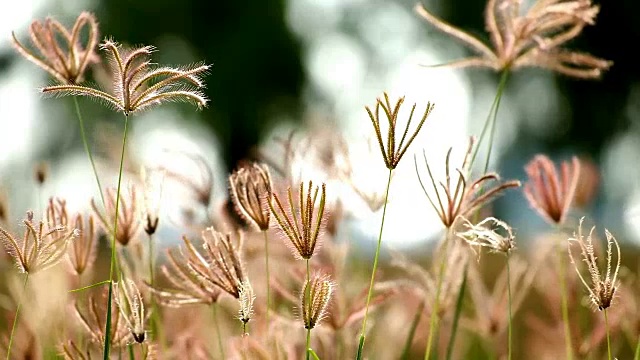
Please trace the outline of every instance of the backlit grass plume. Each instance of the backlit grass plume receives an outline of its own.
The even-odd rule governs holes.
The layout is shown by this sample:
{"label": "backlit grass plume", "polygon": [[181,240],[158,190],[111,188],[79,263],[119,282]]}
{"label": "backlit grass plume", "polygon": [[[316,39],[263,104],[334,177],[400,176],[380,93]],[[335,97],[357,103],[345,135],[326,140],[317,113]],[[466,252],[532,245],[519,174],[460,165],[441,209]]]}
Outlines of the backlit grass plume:
{"label": "backlit grass plume", "polygon": [[136,284],[130,279],[123,279],[115,284],[114,285],[114,296],[115,302],[122,316],[123,320],[127,326],[135,342],[142,343],[145,341],[146,337],[145,325],[147,318],[145,314],[145,307],[142,296]]}
{"label": "backlit grass plume", "polygon": [[[15,48],[21,55],[47,72],[62,84],[73,85],[80,83],[83,79],[87,66],[98,59],[94,49],[98,43],[98,25],[95,16],[88,12],[82,12],[71,29],[67,29],[59,22],[52,18],[46,18],[43,22],[36,20],[31,23],[29,30],[32,45],[34,50],[30,49],[17,40],[16,34],[12,32],[12,42]],[[85,27],[87,31],[86,44],[82,44],[82,33]]]}
{"label": "backlit grass plume", "polygon": [[184,101],[193,103],[200,108],[205,107],[208,101],[207,97],[198,90],[204,87],[204,83],[201,78],[208,70],[210,66],[202,64],[190,65],[175,68],[171,67],[153,67],[150,57],[155,48],[151,46],[146,46],[130,49],[123,49],[121,45],[110,39],[105,39],[99,47],[107,52],[113,79],[113,89],[111,93],[90,87],[71,84],[49,86],[42,89],[42,93],[63,96],[86,96],[93,99],[102,101],[109,106],[128,115],[165,102],[176,101]]}
{"label": "backlit grass plume", "polygon": [[[593,243],[593,234],[595,230],[595,225],[585,239],[581,230],[584,217],[580,219],[577,234],[574,233],[574,237],[569,239],[568,251],[572,263],[582,283],[588,291],[591,302],[598,310],[602,311],[604,315],[607,341],[608,355],[609,360],[613,359],[611,350],[610,333],[607,310],[612,304],[618,285],[618,275],[621,263],[621,253],[619,245],[616,239],[609,231],[605,229],[605,234],[607,243],[606,258],[606,267],[604,273],[600,271]],[[581,256],[586,266],[590,279],[590,283],[587,282],[580,269],[580,266],[575,262],[571,246],[573,243],[577,243],[580,249]],[[613,244],[616,248],[616,263],[612,265],[613,253]]]}
{"label": "backlit grass plume", "polygon": [[456,67],[486,67],[497,71],[512,70],[525,67],[540,67],[572,77],[588,79],[598,78],[611,66],[612,62],[585,53],[564,49],[563,45],[576,38],[587,25],[593,25],[600,8],[589,0],[537,0],[525,10],[520,6],[524,3],[520,0],[488,0],[485,11],[485,26],[490,36],[491,46],[487,45],[475,36],[451,25],[433,15],[421,4],[416,5],[417,13],[439,30],[457,39],[478,55],[449,63],[444,65]]}

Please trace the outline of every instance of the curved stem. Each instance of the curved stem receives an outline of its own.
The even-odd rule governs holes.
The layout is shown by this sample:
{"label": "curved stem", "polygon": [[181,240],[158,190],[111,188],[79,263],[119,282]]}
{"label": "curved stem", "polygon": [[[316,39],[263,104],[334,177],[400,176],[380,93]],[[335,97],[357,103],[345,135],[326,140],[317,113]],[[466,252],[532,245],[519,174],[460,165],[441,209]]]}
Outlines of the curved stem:
{"label": "curved stem", "polygon": [[125,114],[125,120],[122,144],[121,158],[120,160],[119,171],[116,195],[115,213],[114,220],[114,227],[111,244],[111,256],[109,278],[109,285],[107,307],[107,313],[105,325],[105,336],[103,354],[103,360],[109,360],[111,336],[112,305],[113,285],[113,277],[116,264],[116,237],[118,226],[119,207],[124,158],[126,145],[128,122],[128,116]]}
{"label": "curved stem", "polygon": [[431,314],[429,334],[424,359],[429,360],[431,355],[431,351],[437,324],[439,317],[438,311],[439,313],[440,296],[444,274],[446,268],[448,248],[449,248],[450,237],[450,233],[451,229],[447,229],[445,240],[444,252],[441,257],[441,260],[438,273],[436,293],[435,295],[434,304],[431,310]]}
{"label": "curved stem", "polygon": [[221,359],[225,359],[225,355],[221,332],[217,313],[217,307],[218,307],[216,303],[213,303],[212,308],[213,306],[213,319],[215,324],[217,339],[218,345],[220,350],[221,358]]}
{"label": "curved stem", "polygon": [[375,276],[377,269],[378,262],[381,245],[383,230],[386,213],[389,192],[392,175],[392,169],[389,169],[388,181],[386,187],[385,198],[381,223],[380,228],[374,260],[373,267],[371,275],[370,284],[368,292],[364,315],[358,349],[356,357],[358,360],[362,359],[363,354],[363,350],[365,339],[365,334],[369,308],[371,298],[375,281]]}
{"label": "curved stem", "polygon": [[512,299],[511,288],[510,277],[511,279],[510,273],[510,269],[509,254],[507,254],[506,257],[507,281],[508,303],[508,360],[511,360],[512,356]]}
{"label": "curved stem", "polygon": [[74,101],[76,113],[79,121],[79,125],[82,139],[85,150],[90,161],[99,192],[102,202],[103,206],[106,206],[105,199],[103,194],[103,190],[97,171],[93,157],[86,135],[85,131],[83,118],[81,114],[77,97],[73,96]]}
{"label": "curved stem", "polygon": [[605,322],[606,336],[607,340],[608,360],[612,360],[611,344],[610,339],[610,330],[609,326],[607,309],[603,310]]}
{"label": "curved stem", "polygon": [[306,345],[305,356],[306,360],[310,360],[311,354],[310,339],[311,341],[311,329],[307,329],[306,334]]}
{"label": "curved stem", "polygon": [[268,234],[266,230],[263,230],[264,239],[265,245],[265,263],[267,287],[266,292],[266,324],[267,334],[269,334],[269,328],[270,320],[269,322],[270,308],[270,284],[269,261],[268,238]]}
{"label": "curved stem", "polygon": [[568,305],[568,300],[566,280],[566,276],[565,263],[563,260],[563,253],[560,246],[558,246],[558,254],[557,252],[560,285],[561,297],[561,306],[564,328],[565,338],[566,354],[568,360],[573,360],[573,349],[571,337],[571,332],[569,320]]}
{"label": "curved stem", "polygon": [[490,140],[487,157],[485,163],[485,173],[487,170],[492,150],[494,140],[495,126],[501,98],[503,94],[507,81],[509,73],[509,69],[505,69],[502,73],[495,97],[486,120],[477,143],[476,148],[473,153],[470,164],[472,167],[482,142],[489,127],[491,125],[490,136]]}
{"label": "curved stem", "polygon": [[13,344],[14,335],[19,316],[22,304],[22,299],[24,295],[26,288],[29,276],[28,272],[25,276],[25,277],[23,285],[22,294],[20,295],[20,299],[17,307],[16,312],[13,323],[9,340],[6,359],[8,360],[11,358],[12,342]]}

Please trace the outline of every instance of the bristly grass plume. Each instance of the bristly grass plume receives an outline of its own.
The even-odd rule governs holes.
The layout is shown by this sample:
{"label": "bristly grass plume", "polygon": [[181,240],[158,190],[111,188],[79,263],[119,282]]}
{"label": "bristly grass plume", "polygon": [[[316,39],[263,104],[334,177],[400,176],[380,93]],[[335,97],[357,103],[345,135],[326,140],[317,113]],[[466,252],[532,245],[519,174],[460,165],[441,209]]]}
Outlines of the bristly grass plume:
{"label": "bristly grass plume", "polygon": [[564,49],[563,45],[577,37],[587,25],[593,25],[600,8],[589,0],[537,0],[525,11],[521,8],[522,0],[488,0],[485,11],[485,25],[490,37],[492,48],[473,35],[449,24],[433,15],[421,4],[416,5],[417,13],[438,29],[463,43],[478,55],[449,63],[444,66],[463,67],[486,67],[500,72],[526,67],[540,67],[572,77],[587,79],[601,78],[602,73],[611,66],[612,62],[585,53]]}
{"label": "bristly grass plume", "polygon": [[113,79],[113,92],[109,93],[95,88],[73,84],[55,85],[49,86],[42,89],[42,93],[63,96],[84,96],[101,101],[111,107],[128,115],[165,102],[176,101],[183,101],[190,102],[201,108],[205,107],[208,101],[205,95],[198,90],[205,87],[201,77],[206,74],[211,66],[202,64],[190,65],[176,68],[168,67],[152,67],[150,57],[155,48],[151,46],[146,46],[130,49],[123,49],[119,43],[107,38],[99,47],[107,52]]}

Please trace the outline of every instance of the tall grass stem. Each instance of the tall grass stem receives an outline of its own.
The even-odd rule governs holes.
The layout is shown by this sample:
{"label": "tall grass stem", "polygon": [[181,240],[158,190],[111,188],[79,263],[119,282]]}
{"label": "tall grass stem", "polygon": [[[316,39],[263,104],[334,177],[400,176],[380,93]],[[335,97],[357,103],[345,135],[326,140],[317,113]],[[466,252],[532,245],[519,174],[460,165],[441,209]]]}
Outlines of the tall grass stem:
{"label": "tall grass stem", "polygon": [[221,359],[225,359],[225,353],[222,338],[221,330],[218,318],[218,307],[217,303],[213,303],[212,307],[213,311],[213,319],[216,330],[217,340],[218,345],[221,357]]}
{"label": "tall grass stem", "polygon": [[25,276],[25,277],[22,290],[22,294],[20,294],[20,300],[19,300],[11,331],[8,345],[7,350],[7,354],[6,359],[9,360],[11,357],[11,353],[14,336],[16,327],[18,321],[24,295],[24,293],[26,289],[27,284],[29,276],[28,272]]}
{"label": "tall grass stem", "polygon": [[116,198],[114,222],[114,227],[111,244],[111,256],[109,278],[109,285],[107,303],[107,313],[105,325],[105,336],[103,352],[103,360],[109,360],[111,336],[112,306],[113,286],[113,277],[116,264],[116,237],[118,226],[119,207],[120,199],[120,194],[124,161],[128,126],[128,115],[125,115],[125,121],[123,135],[121,156],[116,194]]}
{"label": "tall grass stem", "polygon": [[80,132],[84,147],[92,167],[93,172],[98,188],[102,203],[106,207],[105,199],[103,194],[103,190],[92,153],[86,134],[84,125],[84,121],[82,116],[77,98],[74,96],[73,98],[77,117],[79,122]]}
{"label": "tall grass stem", "polygon": [[509,254],[507,254],[506,257],[507,282],[508,304],[508,360],[512,360],[512,304],[511,281],[511,272],[510,267]]}
{"label": "tall grass stem", "polygon": [[365,312],[362,325],[361,333],[356,359],[361,360],[363,355],[363,351],[365,339],[366,326],[368,317],[368,313],[373,290],[381,246],[383,230],[387,207],[389,191],[392,177],[392,169],[389,169],[388,180],[386,188],[385,195],[382,218],[380,228],[373,265],[365,308]]}
{"label": "tall grass stem", "polygon": [[459,320],[461,314],[462,308],[468,277],[468,261],[465,261],[463,273],[463,277],[458,294],[456,301],[456,306],[453,319],[451,333],[449,341],[447,348],[446,359],[449,360],[453,357],[453,351],[457,333]]}
{"label": "tall grass stem", "polygon": [[604,314],[605,326],[607,343],[608,359],[609,360],[613,360],[612,355],[611,348],[610,335],[610,331],[608,319],[608,314],[607,309],[602,310]]}
{"label": "tall grass stem", "polygon": [[441,255],[441,260],[438,272],[436,292],[433,306],[432,307],[430,317],[431,315],[428,339],[424,359],[429,360],[431,356],[431,352],[439,316],[438,314],[439,310],[440,296],[444,274],[446,269],[447,257],[448,250],[450,239],[450,234],[451,230],[450,227],[447,231],[444,241],[444,251]]}
{"label": "tall grass stem", "polygon": [[[310,264],[309,259],[306,259],[306,287],[304,295],[306,299],[306,307],[309,307],[305,310],[310,314],[311,310],[311,294],[310,271]],[[308,328],[306,333],[306,337],[305,356],[306,360],[310,360],[310,352],[309,352],[311,341],[310,343],[311,337],[311,330],[312,329]]]}
{"label": "tall grass stem", "polygon": [[263,230],[264,239],[265,247],[265,259],[266,281],[267,286],[266,291],[266,316],[265,314],[266,322],[266,326],[267,334],[269,334],[269,330],[270,318],[269,320],[270,312],[270,280],[269,261],[268,238],[268,234],[266,230]]}
{"label": "tall grass stem", "polygon": [[560,246],[557,247],[557,253],[560,285],[561,297],[561,308],[564,327],[565,338],[566,354],[568,360],[573,360],[573,349],[571,336],[571,332],[569,320],[568,305],[568,300],[566,278],[566,274],[565,263],[563,260],[563,252]]}

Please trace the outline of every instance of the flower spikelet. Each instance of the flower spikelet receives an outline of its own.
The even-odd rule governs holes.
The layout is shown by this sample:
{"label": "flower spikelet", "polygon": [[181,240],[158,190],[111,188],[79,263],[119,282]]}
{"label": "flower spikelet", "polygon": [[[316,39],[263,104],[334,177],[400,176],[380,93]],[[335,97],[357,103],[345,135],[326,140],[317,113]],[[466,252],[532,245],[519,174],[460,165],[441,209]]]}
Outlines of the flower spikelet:
{"label": "flower spikelet", "polygon": [[499,71],[529,67],[540,67],[569,76],[584,79],[595,79],[601,77],[602,73],[611,66],[612,62],[585,53],[564,49],[563,45],[577,37],[587,25],[594,25],[600,7],[593,4],[591,0],[536,0],[525,12],[521,8],[522,0],[488,0],[485,12],[485,25],[490,37],[492,48],[474,36],[443,21],[432,14],[421,4],[416,6],[417,13],[439,30],[459,40],[479,55],[452,62],[446,65],[456,67],[484,67]]}
{"label": "flower spikelet", "polygon": [[272,192],[272,185],[270,173],[266,165],[257,163],[253,163],[242,167],[229,176],[229,185],[231,198],[236,209],[242,218],[247,222],[260,230],[264,231],[269,229],[270,221],[270,212],[269,203]]}
{"label": "flower spikelet", "polygon": [[[23,56],[47,72],[62,84],[73,85],[82,82],[86,68],[91,62],[95,62],[97,58],[95,51],[98,41],[98,24],[95,16],[88,12],[82,12],[77,18],[73,28],[69,30],[53,18],[46,18],[43,22],[36,20],[31,23],[29,30],[32,45],[36,50],[31,50],[18,41],[16,35],[12,31],[12,42],[16,50]],[[81,32],[87,28],[87,39],[86,44],[81,44]]]}
{"label": "flower spikelet", "polygon": [[427,191],[427,186],[420,175],[417,156],[414,161],[417,176],[424,193],[441,220],[446,229],[452,228],[458,217],[464,217],[492,201],[506,189],[520,186],[520,182],[515,180],[503,182],[497,174],[492,172],[483,174],[473,181],[468,181],[470,170],[474,138],[471,136],[460,168],[451,171],[451,156],[452,148],[449,149],[445,158],[445,180],[436,182],[425,154],[423,150],[423,158],[430,182],[431,191]]}
{"label": "flower spikelet", "polygon": [[130,279],[124,279],[119,282],[114,283],[114,300],[135,342],[139,343],[143,343],[146,337],[145,328],[146,317],[145,316],[145,308],[142,296],[136,284]]}
{"label": "flower spikelet", "polygon": [[18,238],[14,236],[7,231],[0,227],[0,240],[4,245],[6,250],[15,260],[17,266],[21,272],[32,275],[37,272],[48,268],[58,263],[66,254],[68,243],[78,235],[77,229],[70,229],[62,225],[54,226],[48,226],[43,222],[35,223],[33,211],[28,211],[24,220],[25,230],[22,238]]}
{"label": "flower spikelet", "polygon": [[326,316],[328,307],[333,291],[334,285],[327,274],[318,274],[313,276],[310,280],[305,281],[300,295],[301,299],[300,300],[302,312],[302,317],[306,329],[312,329]]}
{"label": "flower spikelet", "polygon": [[[568,249],[570,258],[581,281],[588,291],[591,302],[600,311],[607,309],[611,306],[616,291],[618,286],[618,274],[621,262],[620,249],[618,242],[609,231],[605,229],[607,245],[606,258],[606,269],[603,275],[599,270],[593,243],[593,234],[595,230],[595,225],[591,230],[585,241],[582,231],[582,224],[585,218],[581,218],[579,224],[577,233],[574,237],[569,239]],[[586,264],[587,269],[591,281],[591,285],[586,281],[574,259],[571,245],[576,242],[580,248],[581,257]],[[617,252],[615,268],[612,265],[613,245],[615,245]]]}
{"label": "flower spikelet", "polygon": [[552,161],[546,155],[538,155],[526,165],[525,170],[528,176],[529,180],[524,186],[524,194],[531,207],[535,209],[539,214],[543,218],[551,224],[562,224],[568,213],[574,199],[576,190],[580,176],[581,168],[580,163],[577,157],[572,157],[571,162],[563,161],[560,166],[560,171],[558,171]]}
{"label": "flower spikelet", "polygon": [[504,222],[493,217],[488,217],[476,224],[475,225],[465,218],[462,219],[462,225],[465,230],[457,233],[458,236],[466,241],[470,246],[486,247],[493,251],[508,254],[515,248],[515,237],[511,227]]}
{"label": "flower spikelet", "polygon": [[99,47],[107,52],[113,80],[113,92],[109,93],[95,88],[71,84],[49,86],[42,89],[42,93],[63,96],[85,96],[100,101],[117,110],[122,112],[127,116],[131,114],[165,102],[176,101],[184,101],[193,103],[199,108],[205,107],[208,101],[205,95],[199,90],[205,86],[201,77],[208,72],[209,66],[204,64],[198,64],[179,67],[153,67],[150,57],[155,48],[151,46],[144,46],[131,49],[123,49],[121,45],[110,39],[105,39]]}
{"label": "flower spikelet", "polygon": [[[294,256],[307,260],[312,257],[316,249],[320,232],[323,225],[323,218],[325,209],[326,191],[326,185],[323,183],[321,187],[320,199],[318,200],[319,187],[313,187],[313,183],[309,181],[308,186],[305,193],[304,182],[300,183],[297,209],[294,203],[292,190],[289,186],[287,193],[289,211],[285,211],[282,203],[278,196],[274,193],[269,205],[279,227],[285,235],[294,251]],[[314,219],[314,210],[317,200],[318,206]]]}
{"label": "flower spikelet", "polygon": [[247,324],[251,319],[254,312],[253,307],[254,301],[256,297],[254,293],[253,289],[249,281],[245,279],[240,286],[239,297],[239,303],[240,307],[239,311],[238,318],[243,324]]}
{"label": "flower spikelet", "polygon": [[[413,104],[406,126],[399,141],[396,146],[396,130],[400,110],[404,101],[404,97],[399,98],[394,105],[391,104],[388,94],[384,92],[384,101],[378,98],[374,109],[373,110],[367,106],[365,108],[373,125],[386,167],[391,170],[396,168],[400,160],[407,150],[410,145],[418,134],[424,123],[434,107],[433,103],[428,102],[421,119],[413,133],[407,138],[414,112],[417,104]],[[381,107],[388,123],[388,130],[386,139],[383,139],[381,123],[382,121],[380,114]]]}
{"label": "flower spikelet", "polygon": [[[139,208],[139,198],[137,188],[131,184],[126,192],[121,192],[119,202],[117,235],[115,237],[117,242],[123,246],[127,246],[133,241],[137,239],[141,229],[141,218],[142,214]],[[94,200],[91,200],[91,205],[104,231],[108,234],[113,235],[113,224],[115,220],[117,199],[116,196],[116,189],[110,188],[106,190],[106,215],[99,211]]]}
{"label": "flower spikelet", "polygon": [[[180,247],[180,251],[172,250],[167,250],[167,258],[168,264],[161,267],[161,270],[172,287],[171,289],[167,288],[161,288],[145,283],[161,304],[170,307],[179,307],[192,304],[214,304],[222,293],[219,287],[206,280],[192,269],[189,264],[190,261],[198,261],[198,257],[190,256],[191,252],[182,250],[184,249]],[[187,247],[193,247],[190,241],[185,236],[184,240]]]}
{"label": "flower spikelet", "polygon": [[243,241],[243,232],[238,232],[238,244],[237,248],[233,243],[231,235],[221,233],[212,228],[207,228],[202,234],[202,238],[204,242],[202,246],[204,254],[201,254],[195,247],[192,242],[185,237],[183,238],[187,254],[189,268],[202,280],[218,287],[225,292],[237,299],[240,297],[240,292],[243,283],[246,279],[244,267],[240,253]]}

